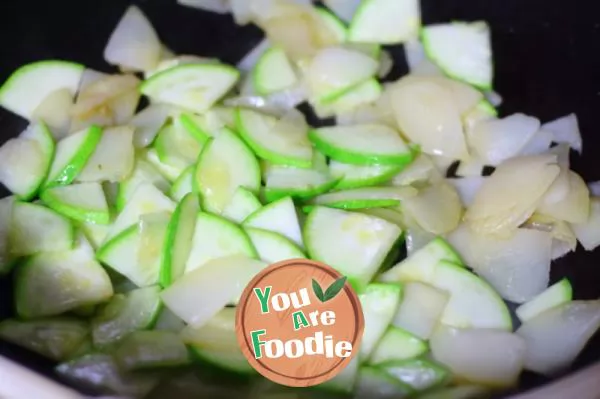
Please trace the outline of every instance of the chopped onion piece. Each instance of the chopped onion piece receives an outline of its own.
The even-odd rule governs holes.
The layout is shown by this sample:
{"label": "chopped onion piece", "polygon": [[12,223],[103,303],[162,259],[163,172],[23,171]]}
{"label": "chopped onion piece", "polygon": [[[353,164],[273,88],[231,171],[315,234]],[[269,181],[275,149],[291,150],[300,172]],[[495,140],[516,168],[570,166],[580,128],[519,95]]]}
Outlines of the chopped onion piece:
{"label": "chopped onion piece", "polygon": [[64,88],[53,92],[48,95],[33,112],[32,119],[45,122],[49,127],[54,139],[59,140],[64,137],[69,133],[71,122],[71,112],[73,105],[73,96],[69,89]]}
{"label": "chopped onion piece", "polygon": [[503,298],[516,303],[522,303],[531,299],[546,289],[549,282],[550,272],[552,237],[550,233],[531,229],[517,229],[511,238],[503,239],[482,235],[471,230],[468,226],[463,224],[448,236],[448,241],[459,253],[468,265],[478,274],[489,282]]}
{"label": "chopped onion piece", "polygon": [[452,185],[456,189],[461,200],[464,206],[467,207],[471,206],[477,193],[480,189],[485,181],[486,177],[480,176],[468,176],[470,177],[447,179],[446,181]]}
{"label": "chopped onion piece", "polygon": [[[585,223],[588,219],[589,215],[590,203],[589,189],[581,177],[573,171],[563,169],[560,176],[552,186],[542,202],[538,208],[538,212],[552,217],[572,223]],[[557,188],[558,194],[553,190],[557,182],[565,186]],[[564,182],[562,182],[561,176],[565,176]],[[567,189],[562,192],[565,187]]]}
{"label": "chopped onion piece", "polygon": [[468,157],[467,147],[463,131],[461,118],[451,90],[434,79],[417,78],[408,76],[402,79],[396,83],[392,93],[392,104],[399,127],[411,141],[421,146],[421,150],[425,153],[455,159],[464,159]]}
{"label": "chopped onion piece", "polygon": [[411,74],[415,76],[444,76],[444,74],[439,67],[429,60],[426,55],[423,45],[417,38],[414,38],[404,43],[404,50],[405,58]]}
{"label": "chopped onion piece", "polygon": [[600,198],[592,198],[591,202],[589,219],[585,222],[571,225],[578,240],[587,251],[591,251],[600,245]]}
{"label": "chopped onion piece", "polygon": [[548,152],[548,154],[554,154],[557,158],[557,162],[561,167],[569,169],[570,167],[570,149],[569,145],[565,143],[560,144],[555,146],[551,148]]}
{"label": "chopped onion piece", "polygon": [[552,133],[554,142],[559,143],[565,143],[567,144],[576,151],[581,154],[582,152],[582,139],[576,114],[570,114],[568,115],[547,123],[542,126],[542,129],[546,130]]}
{"label": "chopped onion piece", "polygon": [[362,0],[324,0],[323,3],[337,15],[341,19],[346,22],[350,22],[357,10]]}
{"label": "chopped onion piece", "polygon": [[494,107],[498,107],[499,106],[503,103],[503,100],[500,94],[492,90],[484,93],[484,94],[486,98]]}
{"label": "chopped onion piece", "polygon": [[459,376],[471,382],[500,387],[515,385],[524,365],[526,349],[525,340],[517,335],[509,332],[487,329],[460,329],[443,326],[439,326],[431,338],[430,344],[434,358],[447,366]]}
{"label": "chopped onion piece", "polygon": [[522,226],[525,228],[529,228],[551,233],[553,239],[552,244],[552,260],[560,258],[570,252],[576,251],[577,243],[577,239],[573,230],[567,222],[545,215],[536,213]]}
{"label": "chopped onion piece", "polygon": [[[252,70],[260,58],[271,46],[271,44],[268,39],[264,38],[243,57],[238,63],[236,68],[243,72],[248,72]],[[248,2],[248,0],[243,0],[244,2]]]}
{"label": "chopped onion piece", "polygon": [[189,64],[210,63],[219,63],[220,61],[215,58],[210,58],[200,57],[192,55],[180,55],[161,60],[155,69],[145,72],[145,78],[147,79],[156,74],[165,70],[175,67],[179,65]]}
{"label": "chopped onion piece", "polygon": [[162,45],[157,34],[148,19],[138,7],[134,6],[130,6],[114,30],[104,51],[104,59],[110,64],[124,67],[136,71],[146,71],[155,68],[160,58]]}
{"label": "chopped onion piece", "polygon": [[473,203],[468,209],[465,215],[465,220],[478,234],[488,234],[500,236],[510,236],[514,230],[529,218],[538,206],[544,195],[560,173],[560,169],[556,163],[556,156],[550,155],[539,155],[513,158],[501,164],[490,177],[486,180],[477,194]]}
{"label": "chopped onion piece", "polygon": [[515,333],[524,338],[527,346],[525,361],[525,368],[538,373],[551,376],[567,369],[583,349],[588,341],[597,331],[600,327],[600,300],[594,301],[573,301],[547,311],[526,322]]}
{"label": "chopped onion piece", "polygon": [[600,181],[594,181],[596,182],[592,182],[588,183],[588,188],[592,196],[600,196]]}
{"label": "chopped onion piece", "polygon": [[403,200],[402,205],[403,212],[411,216],[424,230],[434,234],[442,234],[447,233],[453,230],[458,226],[463,210],[460,199],[455,189],[449,184],[445,182],[441,182],[421,190],[420,190],[417,196],[407,198]]}
{"label": "chopped onion piece", "polygon": [[277,92],[264,97],[253,95],[244,96],[229,98],[224,100],[224,105],[231,107],[244,107],[255,108],[265,112],[280,115],[294,108],[305,101],[307,98],[307,92],[305,87],[300,85],[293,88]]}
{"label": "chopped onion piece", "polygon": [[536,155],[547,152],[550,148],[552,143],[553,137],[552,133],[544,129],[540,129],[522,149],[519,155]]}
{"label": "chopped onion piece", "polygon": [[173,109],[171,106],[164,104],[152,104],[134,116],[129,123],[129,125],[135,127],[134,140],[134,146],[137,148],[143,148],[151,145],[160,129],[165,124]]}
{"label": "chopped onion piece", "polygon": [[417,251],[425,246],[434,239],[435,239],[437,235],[427,231],[422,228],[410,215],[405,213],[403,216],[403,225],[405,229],[405,239],[407,251],[408,256]]}
{"label": "chopped onion piece", "polygon": [[435,182],[440,180],[444,177],[439,173],[430,157],[425,154],[420,154],[414,161],[392,179],[391,184],[397,186],[411,185],[415,183],[423,183],[431,181]]}
{"label": "chopped onion piece", "polygon": [[540,123],[538,119],[518,113],[502,119],[492,120],[481,122],[474,127],[470,137],[470,144],[475,151],[481,158],[487,164],[495,166],[510,158],[518,155],[525,146],[533,137],[539,129]]}
{"label": "chopped onion piece", "polygon": [[474,156],[466,160],[461,160],[456,172],[457,176],[467,177],[474,176],[481,176],[484,168],[486,165],[482,160]]}
{"label": "chopped onion piece", "polygon": [[384,50],[382,50],[380,55],[379,62],[379,68],[378,73],[377,73],[379,78],[383,78],[389,74],[393,68],[394,64],[393,59],[389,52]]}
{"label": "chopped onion piece", "polygon": [[228,14],[231,10],[228,0],[177,0],[177,3],[183,6],[190,7],[221,14]]}

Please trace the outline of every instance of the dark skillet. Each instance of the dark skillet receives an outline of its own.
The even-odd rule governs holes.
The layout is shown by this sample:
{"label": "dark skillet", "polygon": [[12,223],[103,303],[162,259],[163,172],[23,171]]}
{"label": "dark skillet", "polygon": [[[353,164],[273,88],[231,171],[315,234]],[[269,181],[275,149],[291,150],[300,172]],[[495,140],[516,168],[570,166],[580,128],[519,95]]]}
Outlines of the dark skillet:
{"label": "dark skillet", "polygon": [[[504,97],[500,115],[522,112],[538,117],[544,122],[571,112],[577,112],[584,139],[583,157],[572,155],[572,167],[588,181],[600,180],[600,129],[598,121],[600,113],[600,7],[594,1],[560,0],[422,0],[424,23],[445,22],[453,20],[488,20],[492,29],[496,79],[495,87]],[[0,81],[4,81],[13,70],[25,63],[52,58],[72,60],[101,71],[113,71],[102,59],[103,49],[112,30],[130,2],[126,0],[79,1],[65,0],[2,0],[0,4],[1,21],[0,28]],[[259,41],[261,33],[253,27],[239,28],[233,24],[231,17],[201,12],[178,6],[174,0],[134,0],[149,17],[164,42],[177,53],[217,57],[226,62],[234,64]],[[595,299],[600,297],[600,250],[590,253],[579,250],[554,263],[552,274],[553,282],[567,276],[573,285],[576,299]],[[0,353],[54,379],[52,364],[44,359],[14,346],[0,342]],[[568,373],[574,373],[600,360],[600,334],[596,334]],[[0,133],[2,142],[19,133],[26,123],[0,109]],[[10,316],[13,312],[11,278],[0,280],[0,320]],[[504,395],[520,393],[548,384],[551,380],[525,372],[518,388]],[[390,78],[396,79],[407,71],[401,48],[393,48],[393,52],[397,65]]]}

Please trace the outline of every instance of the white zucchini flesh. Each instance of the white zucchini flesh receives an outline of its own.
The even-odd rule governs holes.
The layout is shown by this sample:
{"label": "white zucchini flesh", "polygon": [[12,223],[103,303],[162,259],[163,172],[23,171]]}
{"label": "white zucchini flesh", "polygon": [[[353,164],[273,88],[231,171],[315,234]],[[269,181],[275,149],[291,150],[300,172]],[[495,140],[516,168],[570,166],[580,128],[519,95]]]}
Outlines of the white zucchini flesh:
{"label": "white zucchini flesh", "polygon": [[359,296],[365,319],[365,324],[364,331],[361,343],[359,357],[365,360],[368,359],[379,342],[385,333],[395,314],[401,299],[402,291],[400,286],[393,284],[381,284],[375,283],[367,286]]}
{"label": "white zucchini flesh", "polygon": [[177,334],[171,332],[161,331],[136,331],[127,336],[118,346],[115,350],[114,355],[116,361],[122,369],[130,371],[151,369],[158,367],[177,367],[186,365],[190,362],[190,358],[188,350]]}
{"label": "white zucchini flesh", "polygon": [[222,214],[223,217],[230,220],[235,223],[240,224],[250,215],[262,207],[261,203],[255,195],[250,191],[240,186],[234,193],[229,203],[225,207]]}
{"label": "white zucchini flesh", "polygon": [[[200,327],[206,323],[232,300],[240,295],[252,278],[267,265],[262,262],[241,256],[234,256],[212,260],[203,266],[185,275],[161,293],[161,297],[165,305],[174,313],[187,323],[196,327]],[[219,280],[224,284],[214,284]],[[204,306],[197,306],[200,302]]]}
{"label": "white zucchini flesh", "polygon": [[63,378],[71,383],[90,387],[91,388],[110,392],[114,394],[126,396],[141,397],[145,396],[157,386],[160,380],[158,376],[150,374],[130,373],[122,371],[111,355],[100,353],[89,353],[58,365],[55,370]]}
{"label": "white zucchini flesh", "polygon": [[59,213],[74,220],[106,225],[110,223],[110,211],[101,183],[83,183],[71,185],[50,188],[42,192],[40,197],[47,206]]}
{"label": "white zucchini flesh", "polygon": [[73,246],[75,238],[73,225],[68,219],[54,211],[43,206],[39,205],[21,202],[15,202],[12,208],[12,212],[8,240],[9,253],[13,256],[24,256],[36,254],[40,252],[55,251],[65,251],[70,250]]}
{"label": "white zucchini flesh", "polygon": [[107,348],[120,340],[132,332],[152,328],[162,308],[159,295],[160,290],[157,286],[134,289],[125,295],[119,294],[115,295],[108,303],[101,308],[91,322],[93,344],[98,348]]}
{"label": "white zucchini flesh", "polygon": [[29,126],[18,138],[10,139],[0,147],[0,182],[13,193],[23,200],[29,200],[35,196],[38,190],[46,178],[54,156],[55,146],[54,141],[46,125],[38,123]]}
{"label": "white zucchini flesh", "polygon": [[171,217],[165,239],[164,246],[161,247],[163,252],[160,276],[160,282],[163,287],[167,286],[178,279],[185,271],[187,261],[192,250],[194,233],[196,228],[197,216],[200,210],[199,197],[192,193],[185,195],[176,208]]}
{"label": "white zucchini flesh", "polygon": [[248,227],[243,230],[245,230],[258,254],[258,257],[269,264],[272,264],[286,260],[295,259],[302,259],[307,257],[297,245],[281,234],[266,230]]}
{"label": "white zucchini flesh", "polygon": [[316,104],[314,105],[318,113],[321,113],[326,115],[333,114],[338,115],[353,111],[363,106],[376,102],[382,94],[383,89],[380,83],[374,77],[358,84],[346,92],[341,95],[330,103],[324,105],[320,104]]}
{"label": "white zucchini flesh", "polygon": [[162,162],[159,157],[156,150],[153,148],[146,150],[143,156],[145,160],[152,164],[155,168],[159,170],[164,177],[171,182],[175,182],[179,176],[183,173],[185,169],[180,167],[175,167]]}
{"label": "white zucchini flesh", "polygon": [[297,213],[293,200],[289,197],[285,197],[261,208],[246,218],[243,223],[243,227],[249,227],[258,228],[275,232],[281,234],[289,239],[301,248],[304,248],[303,240]]}
{"label": "white zucchini flesh", "polygon": [[165,104],[151,104],[137,114],[129,121],[128,125],[133,126],[135,130],[133,141],[136,148],[141,148],[148,147],[154,140],[161,127],[165,124],[173,108]]}
{"label": "white zucchini flesh", "polygon": [[326,127],[309,131],[309,137],[318,150],[337,161],[360,165],[371,164],[384,164],[405,165],[411,162],[413,158],[412,152],[396,130],[383,125],[373,124],[366,124],[362,125]]}
{"label": "white zucchini flesh", "polygon": [[105,242],[107,242],[126,229],[137,224],[141,215],[166,211],[167,212],[174,212],[176,204],[151,183],[143,182],[138,187],[132,195],[130,200],[126,205],[115,221]]}
{"label": "white zucchini flesh", "polygon": [[493,71],[490,32],[488,25],[484,22],[480,22],[430,25],[423,29],[422,37],[425,49],[429,57],[448,75],[454,78],[471,84],[485,90],[491,89],[493,77]]}
{"label": "white zucchini flesh", "polygon": [[190,348],[200,358],[224,369],[242,373],[252,373],[255,371],[250,365],[241,350],[237,340],[235,328],[236,309],[232,308],[224,308],[206,322],[201,326],[197,326],[189,325],[181,331],[180,335],[182,339]]}
{"label": "white zucchini flesh", "polygon": [[79,132],[70,135],[63,139],[57,143],[55,155],[45,183],[46,188],[58,185],[64,185],[72,183],[85,167],[102,138],[102,129],[96,126],[92,126]]}
{"label": "white zucchini flesh", "polygon": [[546,311],[521,325],[516,334],[524,338],[527,346],[525,361],[525,369],[549,376],[565,370],[569,367],[591,338],[600,329],[600,301],[572,301]]}
{"label": "white zucchini flesh", "polygon": [[552,235],[548,232],[529,229],[517,229],[513,236],[507,239],[500,239],[475,233],[467,225],[462,225],[448,236],[449,241],[473,270],[490,283],[502,297],[516,303],[523,303],[532,299],[547,288],[550,277],[550,267],[552,255]]}
{"label": "white zucchini flesh", "polygon": [[145,270],[152,271],[152,278],[145,284],[139,284],[139,286],[147,286],[159,281],[158,276],[162,268],[162,263],[165,256],[165,247],[169,224],[171,217],[171,212],[159,212],[140,216],[138,227],[139,243],[137,250],[137,264],[140,270]]}
{"label": "white zucchini flesh", "polygon": [[102,137],[96,146],[94,152],[85,165],[82,171],[77,175],[76,180],[82,182],[106,181],[115,182],[119,182],[127,178],[133,170],[134,164],[133,128],[122,126],[103,130]]}
{"label": "white zucchini flesh", "polygon": [[568,279],[565,278],[551,286],[531,300],[517,308],[516,313],[518,317],[523,323],[528,321],[545,312],[546,311],[571,301],[573,296],[572,287]]}
{"label": "white zucchini flesh", "polygon": [[184,169],[195,163],[202,149],[202,143],[196,140],[192,135],[188,133],[187,129],[182,128],[176,124],[171,124],[163,127],[157,136],[153,146],[162,162],[166,164],[177,168]]}
{"label": "white zucchini flesh", "polygon": [[584,223],[572,224],[572,228],[578,240],[587,251],[591,251],[600,245],[600,200],[596,197],[592,197],[590,201],[590,214],[588,220]]}
{"label": "white zucchini flesh", "polygon": [[429,350],[428,345],[426,342],[400,328],[390,326],[376,345],[369,359],[369,364],[376,365],[395,360],[402,360],[414,358],[424,354]]}
{"label": "white zucchini flesh", "polygon": [[297,128],[293,129],[294,126],[286,126],[278,123],[278,119],[272,116],[263,114],[256,111],[240,108],[237,112],[237,121],[238,131],[244,140],[258,156],[273,163],[306,168],[311,166],[313,151],[311,144],[307,137],[308,129]]}
{"label": "white zucchini flesh", "polygon": [[442,238],[436,238],[410,256],[387,271],[379,277],[379,281],[391,283],[405,281],[413,281],[426,282],[432,279],[438,264],[442,261],[447,261],[452,262],[458,265],[462,264],[462,260],[455,250]]}
{"label": "white zucchini flesh", "polygon": [[239,72],[234,68],[227,65],[205,63],[203,64],[183,64],[154,75],[143,83],[140,88],[141,92],[154,100],[188,109],[192,111],[203,112],[207,110],[233,87],[239,78]]}
{"label": "white zucchini flesh", "polygon": [[270,49],[263,54],[255,66],[253,73],[253,81],[254,87],[259,95],[267,95],[271,93],[286,89],[295,85],[298,79],[296,73],[292,64],[286,55],[283,49],[274,47]]}
{"label": "white zucchini flesh", "polygon": [[129,70],[140,71],[147,71],[153,69],[158,63],[160,59],[162,45],[156,32],[148,19],[137,6],[130,6],[126,11],[112,33],[104,51],[104,58],[109,64],[119,66]]}
{"label": "white zucchini flesh", "polygon": [[264,178],[265,182],[264,197],[267,202],[272,202],[284,197],[290,196],[293,198],[305,200],[328,191],[332,188],[337,185],[338,179],[332,178],[329,174],[313,169],[309,169],[280,166],[270,166],[266,172]]}
{"label": "white zucchini flesh", "polygon": [[55,361],[61,361],[69,358],[88,337],[90,332],[88,324],[84,321],[68,317],[59,317],[55,318],[46,318],[37,320],[25,321],[14,319],[5,319],[0,324],[0,337],[4,340],[23,347]]}
{"label": "white zucchini flesh", "polygon": [[[133,195],[139,186],[141,184],[145,182],[152,184],[162,192],[166,193],[170,191],[171,185],[165,177],[164,178],[158,169],[150,163],[140,157],[136,158],[133,170],[128,178],[120,183],[119,184],[118,192],[116,202],[116,210],[121,212],[128,202],[129,203]],[[170,196],[175,200],[178,199],[172,196]]]}
{"label": "white zucchini flesh", "polygon": [[193,191],[193,183],[194,171],[195,167],[192,165],[184,170],[180,176],[174,181],[169,192],[169,196],[175,201],[181,201],[185,196]]}
{"label": "white zucchini flesh", "polygon": [[526,341],[518,335],[509,332],[485,329],[459,329],[441,326],[433,334],[430,342],[432,353],[435,359],[446,365],[459,376],[471,382],[500,387],[511,386],[516,383],[525,363],[526,349]]}
{"label": "white zucchini flesh", "polygon": [[87,305],[94,305],[108,300],[113,294],[112,284],[105,270],[93,259],[93,251],[83,236],[79,236],[77,245],[74,249],[64,251],[56,250],[39,254],[31,258],[24,264],[19,269],[15,286],[15,300],[18,314],[24,318],[33,318],[56,315]]}
{"label": "white zucchini flesh", "polygon": [[340,47],[329,47],[318,52],[312,60],[306,74],[308,86],[315,101],[326,103],[333,100],[357,84],[372,77],[377,73],[378,67],[378,63],[372,58],[360,52],[347,49]]}
{"label": "white zucchini flesh", "polygon": [[48,95],[60,89],[68,89],[72,94],[76,93],[84,68],[81,64],[64,61],[48,60],[25,65],[14,71],[5,83],[0,88],[0,106],[26,119],[31,119],[35,110]]}
{"label": "white zucchini flesh", "polygon": [[349,30],[349,40],[354,42],[365,43],[394,44],[402,43],[416,36],[421,25],[420,8],[420,3],[416,0],[371,0],[362,2],[358,9],[353,17]]}
{"label": "white zucchini flesh", "polygon": [[403,297],[397,312],[394,317],[392,324],[413,334],[417,337],[426,340],[430,338],[449,300],[449,294],[430,285],[418,282],[408,282],[403,285]]}
{"label": "white zucchini flesh", "polygon": [[218,216],[207,213],[201,213],[196,216],[196,223],[192,240],[189,256],[185,265],[185,274],[189,273],[196,269],[201,268],[213,260],[225,257],[237,256],[241,256],[249,258],[257,258],[257,253],[246,233],[238,226],[228,220]]}
{"label": "white zucchini flesh", "polygon": [[372,278],[391,249],[402,233],[401,229],[396,225],[379,218],[367,215],[317,206],[310,213],[305,223],[303,233],[307,250],[311,258],[321,261],[335,268],[341,273],[348,276],[349,280],[360,287],[366,285]]}
{"label": "white zucchini flesh", "polygon": [[222,213],[224,207],[228,204],[238,187],[243,187],[257,193],[261,180],[259,163],[252,152],[236,134],[227,129],[223,129],[217,136],[205,145],[196,165],[194,177],[194,190],[200,194],[205,209],[210,212],[217,213]]}

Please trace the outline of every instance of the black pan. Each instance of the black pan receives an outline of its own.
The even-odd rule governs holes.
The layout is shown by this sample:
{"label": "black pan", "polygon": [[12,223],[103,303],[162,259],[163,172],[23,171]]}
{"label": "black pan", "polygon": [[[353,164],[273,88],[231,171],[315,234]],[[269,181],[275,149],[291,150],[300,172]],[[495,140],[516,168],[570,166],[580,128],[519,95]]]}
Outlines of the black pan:
{"label": "black pan", "polygon": [[[571,112],[577,112],[584,139],[584,156],[572,156],[572,167],[588,181],[600,180],[600,156],[594,152],[600,151],[600,20],[597,2],[590,0],[422,0],[424,23],[485,19],[491,24],[495,59],[495,87],[504,97],[500,115],[522,112],[538,117],[544,122]],[[0,80],[4,81],[14,69],[25,63],[50,58],[78,61],[91,68],[107,72],[114,71],[102,59],[103,50],[111,32],[129,4],[129,0],[74,1],[70,0],[1,0],[0,5],[2,20],[0,27]],[[261,32],[253,27],[238,28],[229,16],[221,16],[178,6],[174,0],[134,0],[147,14],[163,41],[177,53],[216,57],[233,65],[261,39]],[[552,271],[553,282],[566,276],[572,282],[576,299],[596,299],[600,297],[600,250],[590,253],[581,249],[555,262]],[[0,353],[36,371],[55,379],[51,362],[24,350],[0,341]],[[600,360],[600,334],[596,334],[568,373],[574,373]],[[0,109],[0,135],[2,142],[19,133],[25,126],[25,122]],[[0,279],[0,320],[10,316],[13,312],[11,278]],[[551,380],[536,375],[525,373],[517,389],[497,396],[506,397],[548,384]],[[396,78],[407,72],[401,48],[393,48],[392,52],[398,65],[390,77]]]}

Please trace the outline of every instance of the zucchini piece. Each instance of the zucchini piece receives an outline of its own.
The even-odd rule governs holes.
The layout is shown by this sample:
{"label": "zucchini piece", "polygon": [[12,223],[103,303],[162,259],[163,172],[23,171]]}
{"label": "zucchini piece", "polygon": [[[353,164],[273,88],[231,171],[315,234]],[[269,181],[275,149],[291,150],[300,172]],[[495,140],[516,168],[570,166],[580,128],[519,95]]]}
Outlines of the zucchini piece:
{"label": "zucchini piece", "polygon": [[57,315],[83,306],[101,303],[109,299],[113,294],[112,284],[106,272],[93,258],[93,250],[84,237],[79,235],[76,249],[68,251],[58,251],[41,253],[30,258],[20,266],[17,272],[15,286],[15,301],[18,315],[24,319]]}
{"label": "zucchini piece", "polygon": [[171,182],[173,182],[182,174],[185,169],[166,164],[161,161],[155,149],[152,148],[145,151],[144,155],[145,159],[155,167],[165,178]]}
{"label": "zucchini piece", "polygon": [[338,184],[339,179],[334,178],[327,173],[313,169],[296,168],[280,166],[272,166],[267,169],[265,178],[266,184],[264,191],[264,196],[267,202],[273,202],[285,197],[290,197],[301,200],[307,200],[328,191]]}
{"label": "zucchini piece", "polygon": [[159,376],[152,374],[130,373],[122,371],[111,355],[100,353],[88,353],[64,363],[59,364],[55,369],[56,373],[63,378],[75,385],[101,392],[134,397],[143,397],[149,393],[159,382]]}
{"label": "zucchini piece", "polygon": [[168,124],[161,129],[157,136],[154,147],[161,162],[171,166],[184,169],[195,163],[202,149],[203,142],[198,141],[188,130],[175,124]]}
{"label": "zucchini piece", "polygon": [[187,365],[190,361],[189,352],[179,336],[175,333],[162,331],[135,331],[122,340],[116,349],[114,355],[116,363],[123,369],[129,371],[157,368],[160,367],[177,367]]}
{"label": "zucchini piece", "polygon": [[389,361],[398,360],[404,360],[420,356],[426,353],[429,349],[428,344],[405,330],[392,326],[390,326],[376,345],[369,359],[369,364],[374,365],[378,365]]}
{"label": "zucchini piece", "polygon": [[385,165],[408,165],[413,159],[413,153],[410,148],[396,131],[384,125],[370,124],[349,126],[337,126],[314,129],[309,132],[309,138],[319,151],[337,161],[353,164],[362,165],[378,164]]}
{"label": "zucchini piece", "polygon": [[364,315],[365,321],[364,331],[360,347],[360,358],[365,360],[369,358],[378,343],[382,338],[397,311],[398,306],[400,302],[402,293],[402,287],[398,285],[373,283],[367,286],[359,296]]}
{"label": "zucchini piece", "polygon": [[135,161],[134,169],[129,177],[119,184],[119,188],[116,203],[116,207],[117,211],[122,211],[126,205],[131,199],[136,190],[142,182],[147,182],[153,184],[157,188],[164,193],[170,192],[171,186],[170,182],[164,177],[157,168],[147,161],[138,157]]}
{"label": "zucchini piece", "polygon": [[13,206],[8,240],[10,254],[14,256],[25,256],[47,251],[66,251],[73,248],[75,237],[74,227],[68,219],[54,211],[43,206],[34,204],[16,201]]}
{"label": "zucchini piece", "polygon": [[104,129],[100,140],[95,147],[94,151],[79,174],[75,178],[76,181],[83,182],[98,182],[102,181],[117,182],[121,182],[130,176],[133,170],[135,154],[133,143],[134,128],[129,126],[121,126]]}
{"label": "zucchini piece", "polygon": [[573,292],[572,287],[568,279],[565,278],[556,283],[534,298],[516,309],[516,313],[522,323],[532,319],[548,310],[564,304],[571,301],[573,298]]}
{"label": "zucchini piece", "polygon": [[244,227],[252,227],[272,231],[281,234],[289,239],[301,248],[305,247],[304,246],[298,217],[294,203],[290,197],[285,197],[261,208],[249,216],[243,223]]}
{"label": "zucchini piece", "polygon": [[55,145],[54,140],[47,126],[40,122],[31,125],[17,138],[8,140],[0,149],[0,182],[19,198],[26,201],[32,199],[37,194],[38,190],[45,180],[49,171],[55,152]]}
{"label": "zucchini piece", "polygon": [[190,192],[181,200],[170,219],[164,244],[162,248],[163,253],[160,276],[160,284],[164,287],[168,286],[178,279],[186,271],[186,264],[193,246],[193,240],[196,227],[197,219],[200,209],[198,196]]}
{"label": "zucchini piece", "polygon": [[266,95],[289,88],[295,85],[298,80],[296,73],[292,64],[285,53],[281,48],[273,47],[262,54],[253,71],[253,84],[255,89],[259,95]]}
{"label": "zucchini piece", "polygon": [[174,182],[169,192],[169,196],[175,201],[180,201],[188,194],[193,192],[193,179],[195,166],[193,165],[185,169],[181,174]]}
{"label": "zucchini piece", "polygon": [[309,214],[304,227],[304,236],[309,256],[313,259],[321,261],[335,268],[341,273],[348,276],[355,287],[362,288],[371,280],[394,245],[403,232],[398,226],[381,219],[367,215],[317,206]]}
{"label": "zucchini piece", "polygon": [[189,325],[180,333],[183,340],[190,348],[194,355],[207,362],[226,370],[244,374],[256,374],[255,370],[248,362],[242,352],[238,343],[235,329],[236,309],[232,308],[224,308],[217,313],[206,322],[203,326],[199,327]]}
{"label": "zucchini piece", "polygon": [[252,152],[236,134],[227,129],[222,129],[217,136],[205,145],[196,165],[193,184],[195,192],[200,194],[204,208],[209,212],[216,213],[222,213],[224,207],[228,204],[238,187],[243,187],[253,192],[257,192],[261,184],[260,165]]}
{"label": "zucchini piece", "polygon": [[0,275],[8,274],[15,262],[14,256],[11,253],[9,243],[10,232],[12,221],[13,205],[15,200],[15,196],[11,196],[0,199]]}
{"label": "zucchini piece", "polygon": [[400,205],[403,200],[417,195],[417,190],[412,187],[364,187],[358,188],[324,194],[312,199],[311,204],[326,206],[331,208],[335,208],[351,210],[384,207],[395,207]]}
{"label": "zucchini piece", "polygon": [[410,386],[417,391],[424,391],[435,387],[439,387],[449,382],[451,375],[448,369],[437,363],[424,359],[409,359],[411,360],[392,361],[379,365],[378,367],[403,383]]}
{"label": "zucchini piece", "polygon": [[74,354],[77,349],[87,340],[90,330],[87,322],[72,318],[64,318],[53,318],[24,321],[13,319],[6,319],[0,323],[0,338],[4,340],[23,347],[55,361],[62,361],[67,359]]}
{"label": "zucchini piece", "polygon": [[348,164],[332,160],[329,164],[329,169],[332,176],[341,179],[335,187],[336,191],[337,190],[374,186],[386,183],[403,170],[405,166],[399,165],[373,165],[369,166]]}
{"label": "zucchini piece", "polygon": [[283,129],[282,125],[276,117],[263,114],[253,110],[241,108],[237,110],[237,129],[240,135],[248,145],[259,157],[275,164],[279,164],[304,168],[309,168],[312,163],[313,149],[307,135],[308,131],[304,131]]}
{"label": "zucchini piece", "polygon": [[378,368],[362,366],[359,371],[355,398],[360,399],[402,399],[410,396],[415,392],[412,388]]}
{"label": "zucchini piece", "polygon": [[282,261],[292,259],[303,259],[307,257],[298,246],[287,238],[280,234],[271,231],[248,227],[245,230],[257,252],[260,259],[270,264],[273,264]]}
{"label": "zucchini piece", "polygon": [[422,32],[422,39],[425,50],[429,58],[435,62],[447,75],[453,78],[473,85],[483,90],[491,90],[493,77],[493,65],[490,33],[489,26],[483,21],[469,23],[459,22],[426,26]]}
{"label": "zucchini piece", "polygon": [[420,4],[418,0],[368,0],[362,2],[355,13],[349,28],[348,38],[350,42],[367,43],[374,43],[388,45],[403,43],[417,36],[421,25]]}
{"label": "zucchini piece", "polygon": [[26,119],[32,119],[34,111],[50,94],[62,89],[68,89],[72,95],[76,92],[84,70],[84,65],[71,62],[56,60],[46,60],[27,64],[14,71],[0,89],[0,106]]}
{"label": "zucchini piece", "polygon": [[54,186],[71,184],[83,170],[90,159],[102,138],[102,129],[96,125],[85,129],[70,135],[66,137],[57,143],[55,155],[49,172],[44,185],[46,189]]}
{"label": "zucchini piece", "polygon": [[103,188],[100,183],[82,183],[68,186],[61,186],[50,188],[42,192],[40,197],[48,207],[65,216],[77,221],[106,225],[110,223],[111,216]]}
{"label": "zucchini piece", "polygon": [[92,335],[94,346],[101,349],[109,347],[123,338],[132,332],[140,330],[151,329],[154,325],[162,308],[162,306],[159,295],[160,289],[156,286],[131,290],[125,295],[121,294],[117,294],[105,305],[100,309],[98,313],[91,321],[92,331]]}
{"label": "zucchini piece", "polygon": [[189,256],[185,265],[185,273],[189,273],[194,270],[202,267],[212,260],[236,255],[251,258],[257,258],[258,255],[247,234],[240,227],[226,219],[218,216],[207,213],[201,213],[196,216],[196,221]]}
{"label": "zucchini piece", "polygon": [[225,207],[223,211],[222,216],[230,220],[235,223],[241,224],[247,217],[262,207],[261,203],[255,195],[250,191],[240,186],[234,193],[229,203]]}
{"label": "zucchini piece", "polygon": [[[213,260],[199,268],[183,276],[162,292],[161,296],[164,303],[171,311],[187,323],[199,327],[204,324],[235,298],[239,297],[245,287],[256,274],[266,267],[265,263],[241,256],[231,256]],[[222,284],[215,284],[215,282],[222,282]]]}
{"label": "zucchini piece", "polygon": [[229,65],[205,63],[205,64],[193,63],[195,64],[182,64],[158,73],[146,80],[140,87],[141,93],[158,102],[170,104],[201,113],[209,109],[234,86],[239,79],[239,72]]}

